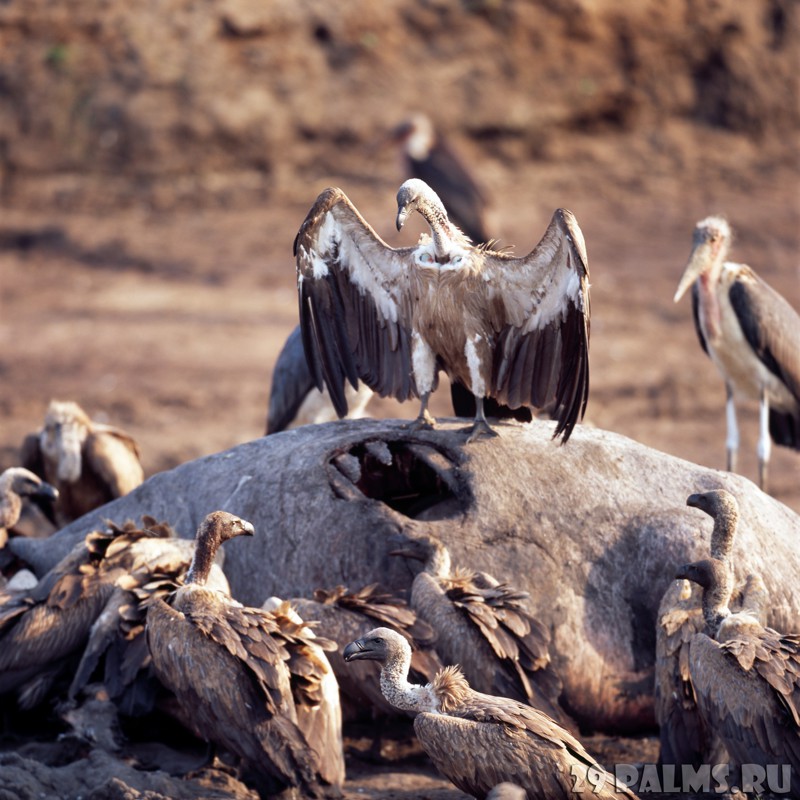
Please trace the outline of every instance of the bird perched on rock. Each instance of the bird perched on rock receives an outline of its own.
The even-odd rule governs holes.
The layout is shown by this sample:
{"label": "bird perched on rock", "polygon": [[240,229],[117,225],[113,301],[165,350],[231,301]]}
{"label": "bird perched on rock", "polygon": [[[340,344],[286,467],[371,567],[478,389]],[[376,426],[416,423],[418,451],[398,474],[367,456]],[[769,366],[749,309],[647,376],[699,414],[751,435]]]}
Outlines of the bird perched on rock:
{"label": "bird perched on rock", "polygon": [[387,699],[397,707],[418,712],[414,722],[415,733],[439,771],[467,794],[483,800],[499,783],[510,782],[522,787],[530,800],[553,800],[573,798],[576,782],[596,788],[594,795],[602,800],[634,796],[627,788],[617,785],[613,776],[605,771],[570,733],[537,709],[509,698],[492,696],[473,691],[457,666],[446,667],[427,685],[412,685],[407,680],[411,650],[405,638],[388,628],[377,628],[347,645],[343,655],[348,662],[366,659],[382,663],[381,687]]}
{"label": "bird perched on rock", "polygon": [[60,497],[55,505],[56,522],[62,526],[90,511],[116,498],[128,493],[142,483],[144,477],[137,445],[129,435],[114,427],[94,422],[77,403],[53,400],[48,407],[43,428],[38,433],[28,435],[23,443],[21,454],[23,465],[38,474],[58,489]]}
{"label": "bird perched on rock", "polygon": [[382,396],[392,396],[401,401],[419,396],[422,407],[413,427],[429,427],[434,423],[427,410],[428,398],[437,385],[439,369],[469,388],[476,401],[476,413],[469,440],[495,434],[484,418],[483,401],[489,395],[513,408],[523,405],[551,408],[557,423],[554,435],[566,441],[585,410],[588,393],[589,293],[587,262],[583,237],[572,213],[557,209],[541,242],[528,256],[518,258],[484,247],[476,247],[451,223],[438,196],[420,180],[405,181],[398,193],[398,229],[413,210],[421,213],[430,226],[432,236],[413,247],[394,249],[383,242],[339,189],[326,189],[316,200],[295,239],[301,324],[305,349],[316,386],[326,385],[339,416],[348,411],[342,387],[347,379],[355,388],[360,379]]}
{"label": "bird perched on rock", "polygon": [[166,600],[157,597],[147,610],[146,637],[157,677],[176,696],[193,731],[202,738],[222,746],[242,758],[245,780],[253,784],[263,798],[287,790],[299,791],[303,797],[322,797],[328,792],[321,777],[317,757],[299,727],[289,663],[293,656],[282,640],[281,628],[271,612],[243,606],[226,594],[206,587],[209,569],[218,548],[224,542],[242,535],[254,535],[252,524],[222,510],[209,514],[198,527],[195,554],[184,584]]}
{"label": "bird perched on rock", "polygon": [[739,440],[734,402],[737,397],[758,400],[760,405],[758,451],[760,487],[766,490],[771,441],[800,451],[800,316],[786,301],[748,266],[726,261],[732,238],[731,228],[724,218],[712,216],[698,222],[694,230],[692,252],[674,297],[676,303],[692,286],[692,302],[695,325],[703,350],[708,354],[724,379],[726,388],[727,450],[727,469],[735,472]]}

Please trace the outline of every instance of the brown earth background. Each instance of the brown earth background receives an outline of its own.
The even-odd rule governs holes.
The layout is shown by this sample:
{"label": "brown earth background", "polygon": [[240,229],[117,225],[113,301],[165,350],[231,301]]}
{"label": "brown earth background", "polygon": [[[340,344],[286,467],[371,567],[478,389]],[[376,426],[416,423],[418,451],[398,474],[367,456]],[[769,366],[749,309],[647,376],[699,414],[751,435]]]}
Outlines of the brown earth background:
{"label": "brown earth background", "polygon": [[[114,0],[5,0],[0,3],[0,469],[14,464],[23,435],[39,427],[50,398],[76,399],[94,418],[121,426],[139,441],[147,475],[257,437],[263,432],[272,365],[297,316],[291,242],[309,206],[324,186],[339,185],[389,244],[414,242],[418,229],[394,232],[395,194],[405,176],[400,159],[385,135],[412,110],[426,111],[455,144],[492,200],[491,232],[523,253],[536,244],[556,206],[574,210],[586,237],[592,280],[591,391],[586,421],[711,468],[725,467],[724,385],[696,342],[689,300],[671,303],[698,218],[725,213],[737,233],[731,259],[749,263],[796,307],[800,307],[799,8],[793,0],[378,0],[166,0],[141,4]],[[774,449],[771,493],[800,513],[800,454]],[[741,408],[741,473],[755,480],[756,408]],[[383,400],[372,404],[374,414],[411,418],[418,409]],[[449,415],[448,393],[439,391],[432,410]]]}

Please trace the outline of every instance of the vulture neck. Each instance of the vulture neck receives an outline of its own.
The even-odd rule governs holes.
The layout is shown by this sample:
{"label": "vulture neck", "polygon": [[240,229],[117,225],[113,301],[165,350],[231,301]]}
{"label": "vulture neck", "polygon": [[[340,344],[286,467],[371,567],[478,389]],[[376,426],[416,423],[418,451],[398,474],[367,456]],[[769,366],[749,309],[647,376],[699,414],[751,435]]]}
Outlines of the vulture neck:
{"label": "vulture neck", "polygon": [[439,203],[433,202],[427,198],[422,198],[418,204],[417,209],[429,225],[433,241],[434,249],[437,260],[444,261],[449,259],[454,250],[464,249],[469,246],[469,240],[458,228],[451,223],[444,208]]}
{"label": "vulture neck", "polygon": [[185,584],[204,586],[207,582],[216,553],[220,543],[214,532],[204,526],[198,533],[196,540],[195,549],[191,564],[185,579]]}
{"label": "vulture neck", "polygon": [[730,598],[730,588],[727,584],[728,580],[727,575],[724,583],[718,582],[703,590],[702,607],[703,614],[709,636],[715,638],[722,623],[731,613],[728,605]]}
{"label": "vulture neck", "polygon": [[411,648],[405,638],[399,637],[403,640],[393,644],[382,667],[380,678],[381,693],[394,707],[406,711],[436,711],[439,707],[439,703],[430,685],[417,685],[409,683],[407,679],[411,661]]}
{"label": "vulture neck", "polygon": [[711,536],[711,557],[729,564],[733,541],[737,529],[738,519],[738,511],[730,503],[722,503],[715,513],[713,530]]}
{"label": "vulture neck", "polygon": [[449,551],[445,545],[438,541],[433,541],[432,550],[425,563],[424,572],[434,577],[442,579],[450,577],[451,571],[451,559]]}

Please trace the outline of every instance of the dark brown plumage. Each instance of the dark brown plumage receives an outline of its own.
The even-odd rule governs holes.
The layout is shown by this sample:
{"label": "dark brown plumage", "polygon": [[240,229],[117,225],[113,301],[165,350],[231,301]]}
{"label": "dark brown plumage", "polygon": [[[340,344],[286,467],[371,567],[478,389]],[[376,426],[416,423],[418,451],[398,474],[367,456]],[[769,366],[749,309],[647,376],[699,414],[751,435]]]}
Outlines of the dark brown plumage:
{"label": "dark brown plumage", "polygon": [[383,242],[339,189],[328,189],[319,196],[294,240],[304,347],[316,386],[326,385],[340,417],[348,411],[342,389],[346,380],[356,387],[360,379],[382,396],[392,396],[401,401],[417,396],[422,402],[415,428],[433,424],[426,407],[441,370],[470,389],[477,408],[470,439],[493,434],[484,417],[483,400],[487,395],[513,408],[525,405],[550,408],[557,423],[554,434],[566,440],[584,412],[588,396],[589,293],[587,262],[583,237],[573,215],[563,209],[556,211],[540,244],[527,256],[517,259],[485,247],[476,247],[450,222],[439,198],[423,182],[413,179],[400,186],[397,225],[401,228],[408,214],[419,210],[430,226],[432,235],[414,247],[395,249]]}
{"label": "dark brown plumage", "polygon": [[121,529],[112,525],[108,530],[93,532],[30,590],[8,600],[0,609],[0,692],[18,691],[20,707],[28,708],[42,701],[57,677],[70,667],[70,659],[77,661],[98,619],[114,597],[120,579],[141,568],[163,550],[163,543],[156,541],[154,551],[148,540],[160,535],[150,530]]}
{"label": "dark brown plumage", "polygon": [[147,641],[156,674],[164,685],[174,693],[192,727],[198,735],[225,747],[243,759],[246,779],[265,797],[288,788],[298,789],[305,797],[325,796],[315,756],[299,727],[289,663],[293,656],[282,639],[282,632],[274,613],[242,606],[225,594],[205,587],[209,567],[219,545],[236,536],[254,534],[252,525],[226,512],[216,511],[206,517],[197,531],[195,555],[185,583],[168,600],[156,599],[148,608],[146,624]]}
{"label": "dark brown plumage", "polygon": [[[689,642],[696,633],[705,630],[706,625],[701,607],[701,593],[697,585],[686,581],[673,581],[662,598],[657,615],[655,677],[655,716],[659,726],[661,746],[659,760],[661,764],[693,764],[718,763],[724,758],[724,751],[714,733],[706,727],[698,711],[689,676]],[[731,572],[730,557],[739,517],[738,503],[733,495],[724,490],[713,490],[705,493],[692,494],[687,500],[687,505],[698,508],[715,520],[710,542],[710,555],[725,564]]]}
{"label": "dark brown plumage", "polygon": [[550,633],[528,610],[529,595],[495,579],[487,574],[468,570],[452,570],[449,552],[443,543],[433,537],[399,537],[392,538],[393,553],[424,562],[424,567],[415,577],[412,584],[410,604],[419,617],[432,626],[436,633],[436,650],[444,664],[459,664],[469,682],[477,690],[510,697],[538,708],[563,724],[570,725],[571,721],[558,704],[562,685],[550,662],[549,649]]}
{"label": "dark brown plumage", "polygon": [[382,663],[381,686],[388,700],[399,707],[419,711],[413,724],[417,736],[438,769],[461,790],[477,798],[485,798],[496,785],[508,780],[522,787],[530,800],[555,800],[573,798],[576,781],[585,780],[590,769],[598,773],[598,790],[594,795],[602,800],[634,796],[623,787],[616,788],[613,776],[605,772],[570,733],[537,709],[509,698],[493,696],[473,691],[457,666],[446,667],[426,686],[411,685],[407,680],[410,649],[402,636],[387,628],[377,628],[349,644],[343,653],[347,661],[370,659]]}
{"label": "dark brown plumage", "polygon": [[[789,764],[794,776],[800,775],[800,634],[783,634],[762,626],[751,614],[731,615],[728,605],[730,590],[724,566],[713,559],[683,566],[676,576],[698,583],[703,588],[703,607],[710,634],[699,632],[689,642],[689,673],[700,713],[706,725],[719,735],[735,765],[756,764],[766,768],[767,764]],[[798,796],[798,786],[792,788],[792,796]]]}
{"label": "dark brown plumage", "polygon": [[62,526],[90,511],[133,490],[143,481],[143,472],[136,443],[129,435],[114,427],[93,422],[82,408],[74,402],[52,401],[47,410],[44,427],[38,433],[29,435],[23,443],[21,457],[23,464],[57,488],[60,496],[54,507],[57,524]]}

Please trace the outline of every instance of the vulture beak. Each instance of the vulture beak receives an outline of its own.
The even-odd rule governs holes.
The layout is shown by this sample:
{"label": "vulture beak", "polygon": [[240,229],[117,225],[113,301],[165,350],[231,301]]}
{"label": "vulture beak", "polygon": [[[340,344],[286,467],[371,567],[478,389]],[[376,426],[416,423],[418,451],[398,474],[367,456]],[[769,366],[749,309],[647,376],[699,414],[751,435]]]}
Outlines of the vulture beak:
{"label": "vulture beak", "polygon": [[400,556],[408,558],[412,558],[423,562],[427,556],[421,544],[405,536],[394,533],[388,536],[387,541],[392,547],[388,554],[392,556]]}
{"label": "vulture beak", "polygon": [[366,647],[363,639],[357,639],[347,645],[343,651],[343,657],[346,662],[350,662],[354,660],[365,659],[370,659],[371,652]]}
{"label": "vulture beak", "polygon": [[48,483],[42,482],[38,487],[34,493],[34,496],[43,498],[54,502],[58,499],[59,493],[57,489]]}
{"label": "vulture beak", "polygon": [[251,536],[255,535],[255,529],[252,523],[245,520],[241,520],[241,535]]}
{"label": "vulture beak", "polygon": [[402,230],[406,220],[409,213],[409,209],[406,205],[398,208],[398,211],[396,219],[396,226],[398,231]]}
{"label": "vulture beak", "polygon": [[697,493],[691,495],[687,498],[686,505],[692,507],[704,509],[704,495]]}

